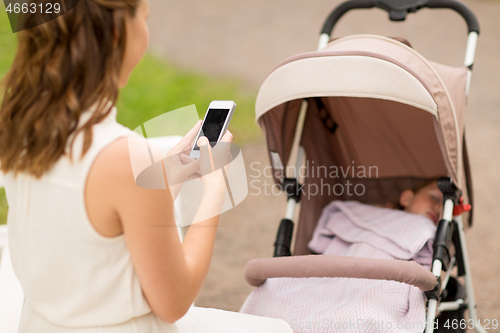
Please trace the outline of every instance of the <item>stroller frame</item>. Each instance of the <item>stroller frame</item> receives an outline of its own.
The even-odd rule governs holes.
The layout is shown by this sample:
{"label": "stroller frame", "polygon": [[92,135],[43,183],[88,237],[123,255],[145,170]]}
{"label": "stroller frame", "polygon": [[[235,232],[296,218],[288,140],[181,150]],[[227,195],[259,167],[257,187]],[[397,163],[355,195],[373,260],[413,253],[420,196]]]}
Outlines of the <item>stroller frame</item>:
{"label": "stroller frame", "polygon": [[[480,333],[486,332],[479,322],[476,311],[476,305],[465,236],[462,215],[454,216],[454,207],[459,204],[461,193],[450,178],[441,178],[438,182],[438,186],[443,193],[443,217],[438,225],[433,250],[432,271],[438,282],[434,289],[425,293],[428,299],[427,308],[426,333],[432,333],[434,329],[434,321],[441,312],[469,310],[469,321],[472,320],[474,329]],[[454,0],[350,0],[341,4],[330,14],[323,27],[319,40],[318,50],[323,49],[329,42],[333,28],[339,19],[347,12],[354,9],[364,9],[376,7],[388,11],[390,21],[404,21],[407,13],[415,12],[422,8],[438,8],[454,10],[464,18],[468,27],[468,39],[466,48],[464,64],[467,68],[466,88],[464,92],[468,95],[479,29],[479,24],[473,12],[463,4]],[[297,171],[303,163],[305,156],[304,148],[300,145],[308,104],[307,100],[303,98],[293,142],[291,156],[296,156],[293,174],[287,174],[282,185],[288,197],[288,201],[285,218],[281,222],[276,239],[274,257],[289,256],[294,224],[293,223],[296,207],[300,200],[300,186]],[[446,294],[446,290],[454,266],[458,266],[458,276],[464,276],[466,297],[446,302],[439,302]],[[457,251],[454,256],[449,255],[452,243]],[[441,282],[441,275],[443,270],[446,274]],[[467,189],[470,191],[469,179]]]}

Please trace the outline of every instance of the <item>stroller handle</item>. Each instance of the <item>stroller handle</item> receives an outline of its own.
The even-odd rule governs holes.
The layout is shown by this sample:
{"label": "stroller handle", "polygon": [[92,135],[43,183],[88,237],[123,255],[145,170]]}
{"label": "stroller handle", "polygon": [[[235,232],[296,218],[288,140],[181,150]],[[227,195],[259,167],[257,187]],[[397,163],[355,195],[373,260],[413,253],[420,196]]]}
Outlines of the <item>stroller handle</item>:
{"label": "stroller handle", "polygon": [[356,278],[386,280],[395,281],[408,284],[417,287],[423,291],[427,291],[435,289],[438,282],[435,276],[427,269],[413,261],[378,259],[338,256],[334,255],[307,255],[303,256],[296,256],[252,259],[245,265],[245,278],[250,285],[255,286],[259,286],[265,282],[267,278],[278,278],[333,277]]}
{"label": "stroller handle", "polygon": [[450,9],[455,11],[463,17],[467,24],[469,33],[474,32],[479,33],[479,24],[477,19],[473,12],[464,4],[455,0],[350,0],[342,3],[331,12],[324,25],[321,33],[330,36],[335,25],[342,16],[347,12],[354,9],[367,9],[375,7],[382,9],[388,12],[391,21],[401,21],[405,20],[407,14],[415,12],[423,8],[446,9]]}

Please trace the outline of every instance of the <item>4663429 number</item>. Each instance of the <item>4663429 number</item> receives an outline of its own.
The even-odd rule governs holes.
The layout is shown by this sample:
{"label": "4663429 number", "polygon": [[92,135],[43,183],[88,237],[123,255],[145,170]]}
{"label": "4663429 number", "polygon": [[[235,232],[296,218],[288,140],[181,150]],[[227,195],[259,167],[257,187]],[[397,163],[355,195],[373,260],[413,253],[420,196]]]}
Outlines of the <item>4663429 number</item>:
{"label": "4663429 number", "polygon": [[55,13],[57,14],[61,12],[61,7],[60,3],[41,3],[37,5],[36,3],[9,3],[6,10],[9,14],[16,13],[14,14],[25,13],[23,14],[30,13],[45,13],[50,14]]}

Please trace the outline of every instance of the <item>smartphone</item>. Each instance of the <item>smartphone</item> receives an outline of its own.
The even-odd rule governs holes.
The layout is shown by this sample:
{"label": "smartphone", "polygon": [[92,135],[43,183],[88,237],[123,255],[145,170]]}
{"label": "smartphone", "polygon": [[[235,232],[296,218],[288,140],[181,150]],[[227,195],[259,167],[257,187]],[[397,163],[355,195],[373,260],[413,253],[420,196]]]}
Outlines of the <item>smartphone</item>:
{"label": "smartphone", "polygon": [[197,144],[198,139],[202,136],[206,136],[208,139],[211,147],[214,147],[220,140],[226,131],[235,109],[236,105],[234,101],[216,101],[211,102],[206,113],[201,127],[195,140],[194,144],[189,157],[196,158],[200,158],[200,149]]}

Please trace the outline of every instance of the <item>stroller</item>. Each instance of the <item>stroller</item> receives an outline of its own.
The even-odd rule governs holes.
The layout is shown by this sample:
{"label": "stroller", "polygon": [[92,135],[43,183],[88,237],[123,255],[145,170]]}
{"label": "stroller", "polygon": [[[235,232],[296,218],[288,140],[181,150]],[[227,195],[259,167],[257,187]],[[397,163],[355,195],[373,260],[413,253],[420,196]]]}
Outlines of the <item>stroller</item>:
{"label": "stroller", "polygon": [[[284,60],[274,68],[262,85],[256,101],[256,120],[264,131],[275,183],[287,193],[288,204],[285,218],[281,221],[275,244],[274,258],[254,259],[246,264],[245,275],[250,285],[259,286],[268,278],[287,277],[345,277],[392,280],[414,285],[425,291],[427,306],[425,332],[433,332],[436,318],[455,318],[459,324],[455,331],[466,331],[460,323],[466,310],[470,319],[478,323],[470,268],[463,225],[472,226],[472,185],[464,131],[464,113],[474,59],[479,27],[476,17],[464,4],[454,0],[352,0],[340,4],[328,17],[321,33],[318,51],[300,54]],[[395,202],[404,189],[413,188],[423,180],[448,175],[439,179],[438,186],[444,197],[442,218],[439,222],[434,240],[431,272],[420,265],[408,266],[410,262],[314,255],[307,248],[322,210],[331,200],[353,200],[346,191],[317,195],[305,195],[307,188],[352,184],[354,192],[359,185],[356,200],[368,204],[382,204],[389,201]],[[423,8],[452,9],[464,18],[468,26],[468,39],[464,67],[455,68],[429,61],[414,50],[406,40],[372,35],[359,35],[330,39],[334,25],[349,10],[375,7],[388,11],[390,21],[404,21],[407,14]],[[324,179],[310,174],[300,176],[304,166],[354,168],[377,166],[377,174],[359,178],[348,172],[337,178]],[[300,212],[294,238],[295,208],[300,202]],[[486,332],[480,325],[473,324],[476,332]],[[437,331],[451,331],[456,328],[437,327]],[[463,278],[465,286],[458,282],[458,276]]]}

